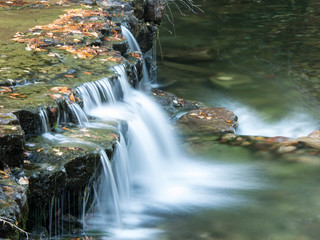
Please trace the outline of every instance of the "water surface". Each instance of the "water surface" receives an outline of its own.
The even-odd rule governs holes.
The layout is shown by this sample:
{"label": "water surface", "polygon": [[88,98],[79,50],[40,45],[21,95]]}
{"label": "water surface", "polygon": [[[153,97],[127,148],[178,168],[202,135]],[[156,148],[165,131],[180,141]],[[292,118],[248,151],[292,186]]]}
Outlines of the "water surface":
{"label": "water surface", "polygon": [[[197,1],[204,11],[195,15],[190,13],[186,16],[174,14],[174,26],[170,23],[163,24],[160,39],[162,52],[159,56],[159,77],[162,83],[169,84],[169,90],[184,98],[202,101],[211,106],[227,106],[238,115],[240,123],[239,133],[244,134],[272,136],[281,135],[296,137],[307,134],[319,126],[318,110],[319,88],[318,54],[319,48],[318,26],[320,18],[317,14],[320,3],[315,1],[294,1],[284,0],[282,1]],[[172,36],[167,29],[173,32]]]}
{"label": "water surface", "polygon": [[[296,137],[306,135],[319,127],[319,100],[318,84],[319,37],[318,30],[320,1],[204,1],[198,0],[205,12],[194,15],[182,16],[172,7],[174,14],[174,26],[169,23],[162,25],[160,36],[162,52],[158,51],[159,81],[166,85],[165,89],[187,99],[199,100],[210,106],[226,106],[238,115],[240,127],[238,133],[251,135]],[[239,188],[226,194],[237,202],[230,205],[192,208],[187,211],[168,214],[160,227],[164,231],[159,239],[179,240],[192,239],[255,240],[259,239],[286,240],[298,240],[317,239],[320,233],[319,179],[319,165],[312,166],[301,163],[284,162],[280,157],[266,160],[263,154],[255,154],[241,147],[223,146],[212,142],[204,146],[199,144],[195,152],[212,164],[213,168],[215,164],[224,163],[237,168],[239,163],[249,168],[245,171],[239,167],[237,172],[241,177],[242,181],[256,183],[256,188]],[[232,178],[232,172],[224,171]],[[227,192],[222,183],[221,190]],[[221,182],[228,183],[228,177]],[[172,36],[167,29],[173,32]]]}

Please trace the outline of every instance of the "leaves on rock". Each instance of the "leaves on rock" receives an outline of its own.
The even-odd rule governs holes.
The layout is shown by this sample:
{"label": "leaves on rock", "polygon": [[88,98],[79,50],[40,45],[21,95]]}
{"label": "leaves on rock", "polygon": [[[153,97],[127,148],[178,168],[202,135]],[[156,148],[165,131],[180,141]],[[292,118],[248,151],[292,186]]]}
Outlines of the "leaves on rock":
{"label": "leaves on rock", "polygon": [[[39,25],[32,28],[26,33],[17,32],[12,40],[21,43],[27,43],[26,51],[47,51],[48,47],[54,46],[76,55],[79,58],[83,59],[90,58],[101,55],[109,55],[115,53],[112,49],[112,41],[124,41],[124,37],[113,28],[118,28],[115,23],[109,20],[110,14],[102,9],[95,10],[75,9],[68,9],[64,15],[50,24],[41,26]],[[109,60],[110,61],[121,61],[116,57]],[[48,56],[57,56],[53,53],[49,53]],[[95,44],[93,43],[99,43],[99,47]],[[139,54],[134,54],[140,58]],[[100,33],[103,29],[104,34]]]}
{"label": "leaves on rock", "polygon": [[65,87],[54,87],[49,90],[52,92],[64,94],[68,94],[72,92],[72,89],[64,86]]}

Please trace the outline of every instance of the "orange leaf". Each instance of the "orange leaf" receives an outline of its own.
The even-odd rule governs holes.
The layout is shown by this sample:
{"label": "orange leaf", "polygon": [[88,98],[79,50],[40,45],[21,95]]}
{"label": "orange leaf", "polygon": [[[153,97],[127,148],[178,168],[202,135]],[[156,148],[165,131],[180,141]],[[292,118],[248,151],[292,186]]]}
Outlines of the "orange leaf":
{"label": "orange leaf", "polygon": [[36,151],[39,152],[43,151],[43,148],[41,148]]}
{"label": "orange leaf", "polygon": [[74,78],[74,76],[69,74],[65,74],[64,76],[68,78]]}
{"label": "orange leaf", "polygon": [[65,127],[61,127],[61,129],[69,131],[67,130],[71,130]]}
{"label": "orange leaf", "polygon": [[87,72],[85,71],[82,73],[87,74],[93,74],[91,72]]}
{"label": "orange leaf", "polygon": [[17,93],[12,93],[14,94],[9,94],[14,97],[19,96],[21,95]]}
{"label": "orange leaf", "polygon": [[73,93],[70,93],[69,96],[68,96],[71,101],[75,102],[76,101],[75,97]]}

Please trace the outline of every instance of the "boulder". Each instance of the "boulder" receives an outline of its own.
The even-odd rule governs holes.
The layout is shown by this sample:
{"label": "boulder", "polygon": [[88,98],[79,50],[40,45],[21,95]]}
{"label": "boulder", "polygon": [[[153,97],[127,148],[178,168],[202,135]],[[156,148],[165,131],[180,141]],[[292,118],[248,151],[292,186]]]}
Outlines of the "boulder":
{"label": "boulder", "polygon": [[24,136],[25,138],[24,131],[20,128],[19,122],[17,118],[14,114],[10,113],[0,113],[0,169],[4,169],[6,165],[13,167],[21,167],[23,162],[24,142]]}
{"label": "boulder", "polygon": [[203,108],[192,110],[185,114],[179,119],[177,123],[181,126],[183,131],[188,134],[200,133],[203,134],[213,134],[230,133],[234,133],[237,126],[238,126],[237,117],[233,112],[222,107],[210,107],[208,108]]}
{"label": "boulder", "polygon": [[0,238],[13,239],[19,239],[19,235],[24,232],[18,230],[18,228],[24,229],[25,223],[28,212],[27,199],[27,191],[25,187],[28,183],[27,179],[23,177],[16,182],[14,178],[10,175],[12,174],[0,170],[0,234]]}
{"label": "boulder", "polygon": [[203,107],[202,103],[198,102],[191,101],[180,98],[173,94],[159,89],[152,89],[152,93],[154,98],[158,104],[162,106],[165,111],[171,116],[174,118],[179,113],[201,108]]}

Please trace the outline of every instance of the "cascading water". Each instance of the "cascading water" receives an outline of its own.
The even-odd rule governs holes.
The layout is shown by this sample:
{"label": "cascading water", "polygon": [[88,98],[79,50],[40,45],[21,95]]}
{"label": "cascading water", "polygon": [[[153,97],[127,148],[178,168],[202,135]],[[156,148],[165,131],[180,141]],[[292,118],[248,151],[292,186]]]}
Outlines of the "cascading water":
{"label": "cascading water", "polygon": [[[238,173],[239,165],[234,169],[224,165],[211,165],[200,161],[190,160],[182,153],[163,112],[148,96],[134,89],[129,85],[124,66],[116,66],[115,69],[119,76],[118,80],[120,84],[121,91],[115,90],[106,78],[96,83],[84,84],[76,90],[83,97],[86,114],[95,118],[95,122],[102,122],[115,121],[126,122],[127,127],[125,127],[112,160],[112,168],[118,194],[120,221],[115,221],[114,205],[106,197],[111,194],[107,183],[99,182],[100,186],[96,191],[94,203],[90,213],[85,218],[86,231],[105,229],[109,233],[114,232],[114,239],[118,234],[121,239],[127,238],[121,234],[128,233],[137,238],[148,238],[147,233],[154,233],[149,229],[142,229],[138,226],[145,221],[155,220],[155,217],[146,215],[147,211],[170,211],[174,209],[186,210],[193,206],[202,206],[209,205],[218,206],[231,204],[235,201],[225,193],[215,190],[223,187],[229,190],[234,189],[255,187],[255,184],[250,184],[242,180]],[[108,99],[107,103],[103,99]],[[240,202],[239,197],[236,201]]]}
{"label": "cascading water", "polygon": [[41,122],[42,127],[41,131],[45,133],[49,131],[50,128],[49,123],[48,115],[47,114],[46,109],[44,109],[40,108],[39,110],[39,114]]}
{"label": "cascading water", "polygon": [[[127,39],[129,46],[129,47],[131,50],[132,51],[136,51],[140,53],[142,53],[141,49],[139,45],[136,40],[132,34],[126,27],[122,26],[121,27],[122,33],[125,38]],[[143,60],[143,77],[141,82],[142,84],[142,88],[148,88],[152,84],[150,80],[149,73],[145,61],[144,57]]]}
{"label": "cascading water", "polygon": [[[219,164],[211,164],[200,160],[190,159],[185,156],[181,150],[175,136],[162,111],[149,96],[132,88],[129,84],[124,66],[116,66],[115,70],[119,75],[117,83],[106,78],[96,82],[81,85],[76,90],[83,100],[83,110],[76,104],[67,104],[79,124],[88,127],[109,127],[107,122],[114,121],[119,123],[120,138],[110,164],[109,160],[104,151],[99,147],[102,165],[102,173],[93,186],[93,200],[89,208],[83,207],[83,226],[86,231],[99,231],[106,235],[113,234],[112,239],[150,239],[150,235],[159,232],[154,226],[160,218],[153,213],[164,213],[174,211],[186,211],[194,207],[215,206],[225,206],[241,202],[241,197],[233,198],[229,193],[233,190],[257,188],[257,181],[244,181],[243,173],[248,180],[248,166]],[[44,134],[48,138],[59,139],[59,141],[66,142],[70,141],[77,142],[78,140],[67,139],[60,135]],[[60,121],[67,120],[68,115],[60,114]],[[85,144],[97,146],[92,143],[79,141],[79,144]],[[88,120],[87,116],[93,116],[94,122]],[[86,197],[85,204],[90,197]],[[146,222],[149,227],[144,227]]]}

